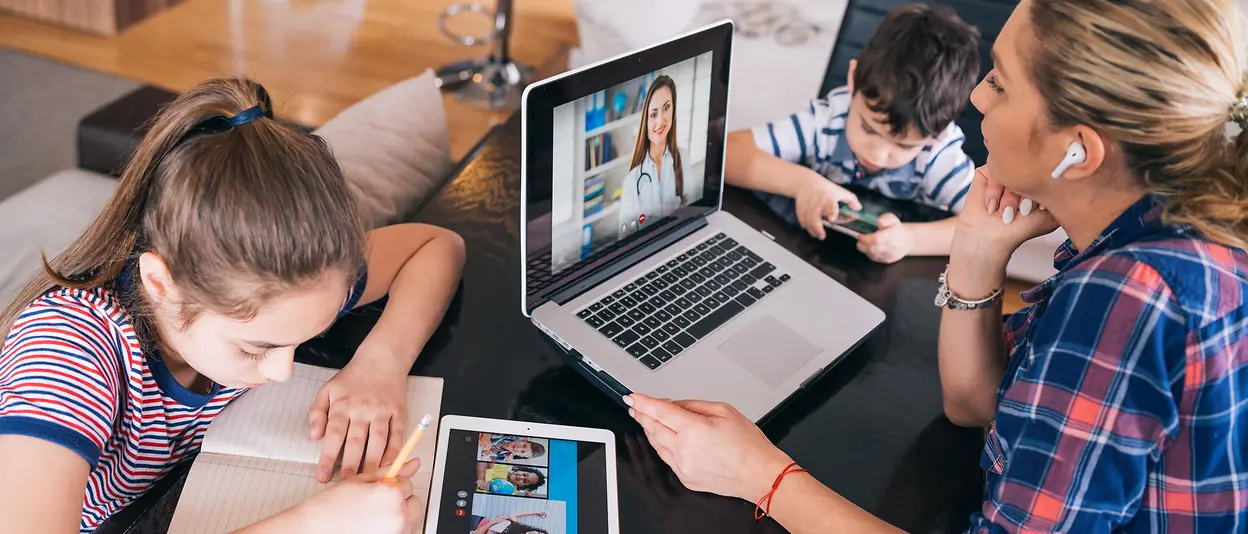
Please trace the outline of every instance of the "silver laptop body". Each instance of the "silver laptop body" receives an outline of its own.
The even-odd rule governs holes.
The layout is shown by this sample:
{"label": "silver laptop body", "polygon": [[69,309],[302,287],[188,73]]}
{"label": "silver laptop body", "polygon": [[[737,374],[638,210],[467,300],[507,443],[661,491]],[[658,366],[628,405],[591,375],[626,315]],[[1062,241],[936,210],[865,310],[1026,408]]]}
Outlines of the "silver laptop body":
{"label": "silver laptop body", "polygon": [[[661,398],[710,400],[730,403],[752,420],[760,420],[842,357],[884,321],[883,312],[729,213],[721,211],[727,90],[732,25],[725,21],[641,50],[534,83],[525,91],[522,107],[522,251],[523,255],[522,309],[532,322],[569,353],[584,372],[599,376],[614,394],[638,392]],[[706,179],[703,189],[684,178],[686,203],[668,213],[642,214],[640,226],[632,224],[632,211],[643,202],[627,198],[629,188],[660,198],[650,187],[674,187],[654,159],[624,172],[638,136],[667,131],[659,118],[663,76],[675,81],[674,129],[706,127],[705,157],[684,170],[702,170],[693,180]],[[560,240],[558,228],[582,226],[580,250]],[[700,136],[693,132],[681,152],[686,161],[699,157]],[[572,152],[552,132],[560,129],[577,133]],[[653,124],[633,113],[645,104],[656,110]],[[575,176],[570,198],[557,177]],[[568,105],[576,101],[573,129],[566,127]],[[572,198],[572,217],[566,220],[568,208],[555,199]],[[564,160],[569,153],[579,157],[568,173]],[[621,157],[618,167],[603,171],[593,163],[608,166]],[[601,111],[605,99],[616,113]],[[542,146],[556,155],[544,157]],[[655,98],[643,99],[648,88]]]}

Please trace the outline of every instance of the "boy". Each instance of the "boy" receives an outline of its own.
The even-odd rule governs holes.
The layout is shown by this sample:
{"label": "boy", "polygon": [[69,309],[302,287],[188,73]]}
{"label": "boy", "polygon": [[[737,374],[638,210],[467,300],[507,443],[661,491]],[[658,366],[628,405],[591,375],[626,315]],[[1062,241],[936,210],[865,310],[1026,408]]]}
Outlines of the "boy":
{"label": "boy", "polygon": [[[979,33],[944,6],[908,5],[889,13],[861,52],[860,61],[851,61],[847,86],[835,90],[789,117],[749,130],[729,134],[725,176],[727,183],[754,190],[780,215],[822,241],[826,237],[823,220],[836,220],[840,202],[861,210],[857,196],[838,184],[856,184],[893,197],[960,212],[976,168],[962,150],[963,134],[953,121],[964,107],[977,81],[979,66]],[[903,223],[891,213],[879,217],[880,231],[859,237],[858,248],[874,261],[890,264],[908,255],[948,255],[956,221],[953,217],[933,223]]]}
{"label": "boy", "polygon": [[543,444],[515,436],[483,434],[479,437],[479,461],[498,462],[504,462],[514,458],[518,460],[526,460],[539,458],[545,455],[546,449]]}

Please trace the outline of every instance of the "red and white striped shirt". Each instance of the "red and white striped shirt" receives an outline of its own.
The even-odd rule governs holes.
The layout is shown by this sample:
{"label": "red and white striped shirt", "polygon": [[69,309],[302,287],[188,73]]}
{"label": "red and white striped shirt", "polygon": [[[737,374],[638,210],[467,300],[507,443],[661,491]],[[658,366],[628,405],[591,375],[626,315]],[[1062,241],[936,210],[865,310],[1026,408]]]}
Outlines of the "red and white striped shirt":
{"label": "red and white striped shirt", "polygon": [[[88,533],[144,493],[182,460],[198,451],[209,423],[229,402],[246,391],[214,385],[209,393],[192,392],[177,382],[159,357],[144,354],[130,316],[110,289],[78,290],[61,288],[35,300],[15,321],[0,353],[0,434],[19,434],[47,440],[66,447],[83,457],[91,468],[83,502],[80,533]],[[353,308],[366,281],[362,279],[352,289],[342,309]]]}

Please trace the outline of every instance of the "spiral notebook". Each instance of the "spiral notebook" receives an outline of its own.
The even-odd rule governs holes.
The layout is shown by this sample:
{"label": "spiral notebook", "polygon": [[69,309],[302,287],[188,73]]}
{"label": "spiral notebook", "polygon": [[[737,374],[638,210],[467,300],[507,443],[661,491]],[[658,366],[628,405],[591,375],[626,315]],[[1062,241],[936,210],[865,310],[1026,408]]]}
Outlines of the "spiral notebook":
{"label": "spiral notebook", "polygon": [[[338,371],[296,363],[292,376],[287,382],[264,385],[232,402],[211,424],[181,492],[169,532],[173,534],[218,534],[232,531],[257,522],[302,501],[330,484],[319,484],[314,476],[320,453],[320,441],[308,439],[307,414],[317,392]],[[434,425],[427,430],[414,455],[422,460],[421,469],[412,479],[416,495],[427,502],[431,480],[443,384],[442,378],[409,377],[407,383],[408,433],[426,413],[433,416]]]}

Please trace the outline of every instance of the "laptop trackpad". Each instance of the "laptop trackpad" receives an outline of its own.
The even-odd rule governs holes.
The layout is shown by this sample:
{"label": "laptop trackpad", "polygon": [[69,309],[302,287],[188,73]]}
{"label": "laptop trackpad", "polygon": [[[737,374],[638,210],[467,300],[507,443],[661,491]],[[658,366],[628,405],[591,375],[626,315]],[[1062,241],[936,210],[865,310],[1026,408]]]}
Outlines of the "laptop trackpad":
{"label": "laptop trackpad", "polygon": [[718,347],[721,352],[757,377],[773,387],[778,387],[822,351],[772,316],[766,315],[755,321]]}

